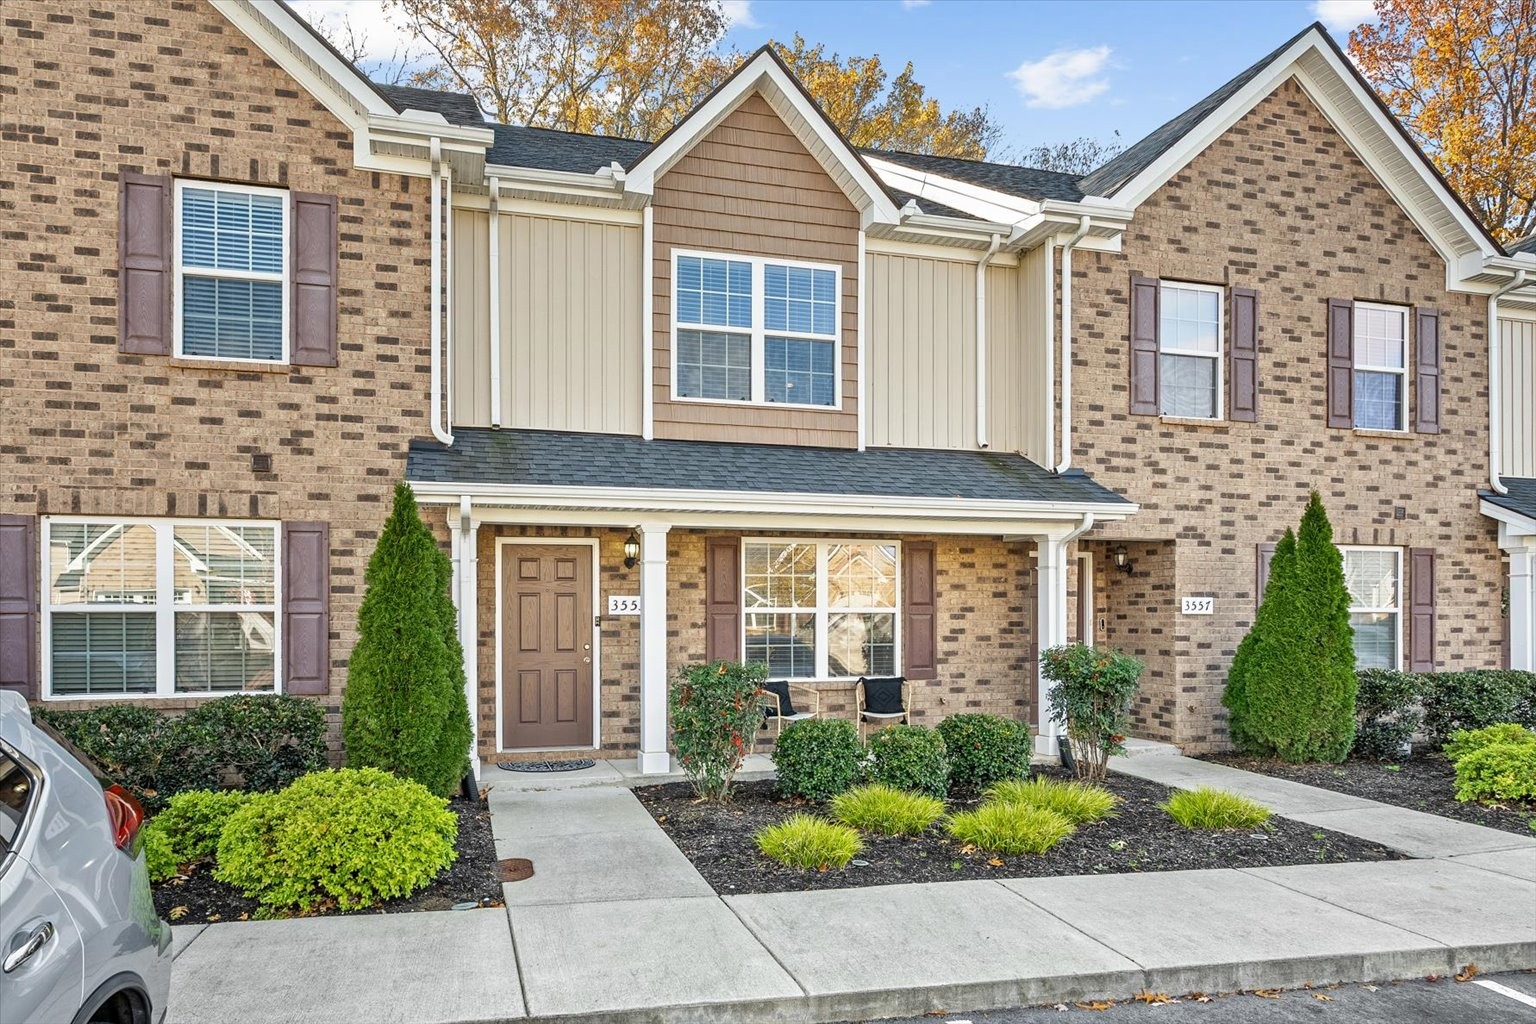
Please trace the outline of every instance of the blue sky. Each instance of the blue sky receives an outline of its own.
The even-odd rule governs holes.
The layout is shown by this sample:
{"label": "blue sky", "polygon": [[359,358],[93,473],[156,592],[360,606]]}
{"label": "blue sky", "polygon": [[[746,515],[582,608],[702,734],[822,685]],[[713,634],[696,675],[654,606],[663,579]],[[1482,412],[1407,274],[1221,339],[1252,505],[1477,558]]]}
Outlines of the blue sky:
{"label": "blue sky", "polygon": [[[1178,2],[1066,0],[722,0],[732,25],[725,43],[749,51],[771,38],[787,39],[796,32],[844,56],[879,54],[893,75],[910,59],[920,80],[945,108],[985,106],[1004,129],[1002,144],[1015,150],[1087,136],[1129,144],[1186,107],[1314,20],[1322,20],[1343,44],[1350,28],[1371,16],[1371,0],[1186,0]],[[397,35],[375,0],[298,0],[293,5],[312,20],[347,15],[365,30],[372,49],[387,57]]]}

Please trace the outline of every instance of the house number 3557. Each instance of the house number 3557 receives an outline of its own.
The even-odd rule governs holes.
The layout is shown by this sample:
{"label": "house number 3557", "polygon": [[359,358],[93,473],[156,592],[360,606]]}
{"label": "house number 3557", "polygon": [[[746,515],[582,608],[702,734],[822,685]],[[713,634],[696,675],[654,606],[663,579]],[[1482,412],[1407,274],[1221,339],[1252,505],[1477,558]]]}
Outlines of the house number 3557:
{"label": "house number 3557", "polygon": [[1214,613],[1214,597],[1208,596],[1199,596],[1195,597],[1182,597],[1182,613],[1188,615],[1210,615]]}

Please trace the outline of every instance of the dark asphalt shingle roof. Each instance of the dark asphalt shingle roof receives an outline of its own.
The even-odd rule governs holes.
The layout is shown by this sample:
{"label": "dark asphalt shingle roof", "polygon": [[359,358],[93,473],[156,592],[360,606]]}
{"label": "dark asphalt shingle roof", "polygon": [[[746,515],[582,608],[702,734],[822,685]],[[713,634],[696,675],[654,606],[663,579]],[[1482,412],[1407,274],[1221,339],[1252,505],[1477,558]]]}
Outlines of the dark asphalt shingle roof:
{"label": "dark asphalt shingle roof", "polygon": [[1008,164],[874,149],[862,149],[864,155],[894,163],[916,170],[934,173],[1008,194],[1030,199],[1055,199],[1069,201],[1080,201],[1085,193],[1078,188],[1079,175]]}
{"label": "dark asphalt shingle roof", "polygon": [[399,110],[414,109],[440,113],[452,124],[473,127],[485,127],[485,118],[475,98],[467,94],[405,86],[374,83],[377,89]]}
{"label": "dark asphalt shingle roof", "polygon": [[617,137],[581,134],[546,128],[493,124],[494,142],[487,154],[487,162],[492,164],[584,173],[592,173],[615,162],[627,166],[652,147],[648,142]]}
{"label": "dark asphalt shingle roof", "polygon": [[1517,253],[1525,253],[1536,254],[1536,232],[1524,238],[1517,240],[1508,244],[1505,249],[1512,254]]}
{"label": "dark asphalt shingle roof", "polygon": [[951,217],[972,220],[978,220],[982,219],[929,199],[923,198],[895,189],[887,189],[899,209],[903,207],[910,201],[915,201],[923,213],[929,215]]}
{"label": "dark asphalt shingle roof", "polygon": [[1524,478],[1502,477],[1501,481],[1509,493],[1502,495],[1489,490],[1479,491],[1479,496],[1484,500],[1536,521],[1536,478]]}
{"label": "dark asphalt shingle roof", "polygon": [[713,490],[755,493],[797,493],[1126,505],[1128,501],[1077,471],[1056,475],[1016,454],[998,452],[895,449],[856,450],[672,440],[647,440],[629,435],[476,428],[458,428],[451,448],[426,438],[410,442],[406,477],[414,482],[630,488],[643,492],[661,489]]}

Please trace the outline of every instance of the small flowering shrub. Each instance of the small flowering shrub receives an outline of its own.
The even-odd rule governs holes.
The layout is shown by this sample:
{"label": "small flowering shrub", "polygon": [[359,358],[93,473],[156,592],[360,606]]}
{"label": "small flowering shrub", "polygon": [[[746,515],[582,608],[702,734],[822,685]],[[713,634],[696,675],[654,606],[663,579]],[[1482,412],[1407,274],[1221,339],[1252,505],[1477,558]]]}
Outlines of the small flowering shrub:
{"label": "small flowering shrub", "polygon": [[1047,650],[1042,657],[1041,671],[1053,684],[1049,692],[1051,719],[1064,726],[1066,735],[1072,742],[1075,770],[1079,777],[1092,781],[1101,781],[1106,777],[1108,757],[1123,752],[1123,739],[1129,725],[1130,707],[1143,666],[1137,659],[1115,650],[1078,644],[1070,644]]}
{"label": "small flowering shrub", "polygon": [[760,723],[763,711],[758,692],[767,675],[767,667],[760,663],[717,661],[705,665],[684,667],[678,674],[668,694],[674,745],[681,766],[697,794],[703,799],[722,802],[729,799],[731,785],[748,751],[749,739]]}

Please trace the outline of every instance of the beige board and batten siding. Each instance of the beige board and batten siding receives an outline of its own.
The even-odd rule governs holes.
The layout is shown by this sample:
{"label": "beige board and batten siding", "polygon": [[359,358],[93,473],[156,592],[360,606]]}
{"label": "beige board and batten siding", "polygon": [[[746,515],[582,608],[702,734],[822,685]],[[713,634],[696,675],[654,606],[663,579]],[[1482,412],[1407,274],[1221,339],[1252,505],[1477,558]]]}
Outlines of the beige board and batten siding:
{"label": "beige board and batten siding", "polygon": [[[858,443],[857,299],[859,214],[851,201],[761,95],[754,92],[673,164],[656,182],[653,204],[653,254],[654,430],[657,438],[853,447]],[[672,256],[673,248],[830,264],[841,266],[840,406],[826,410],[731,403],[672,400]]]}
{"label": "beige board and batten siding", "polygon": [[[977,261],[873,251],[868,258],[867,360],[870,445],[917,448],[978,449]],[[1045,258],[1039,251],[999,259],[986,269],[986,420],[988,448],[1001,451],[1016,451],[1038,461],[1043,456],[1046,405],[1043,401]]]}
{"label": "beige board and batten siding", "polygon": [[1501,447],[1501,476],[1536,478],[1536,309],[1500,317],[1501,391],[1500,411]]}
{"label": "beige board and batten siding", "polygon": [[[499,215],[500,299],[498,342],[500,349],[501,425],[516,428],[638,434],[641,429],[641,353],[634,340],[641,334],[641,230],[639,226],[518,213]],[[489,213],[457,209],[454,214],[454,258],[452,296],[454,304],[454,424],[462,426],[491,426]]]}

